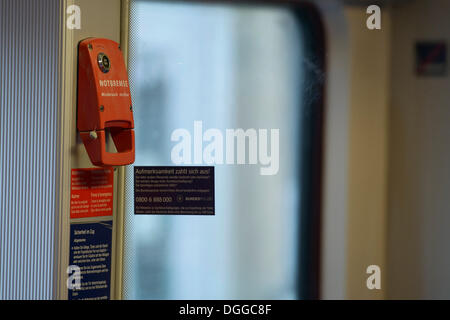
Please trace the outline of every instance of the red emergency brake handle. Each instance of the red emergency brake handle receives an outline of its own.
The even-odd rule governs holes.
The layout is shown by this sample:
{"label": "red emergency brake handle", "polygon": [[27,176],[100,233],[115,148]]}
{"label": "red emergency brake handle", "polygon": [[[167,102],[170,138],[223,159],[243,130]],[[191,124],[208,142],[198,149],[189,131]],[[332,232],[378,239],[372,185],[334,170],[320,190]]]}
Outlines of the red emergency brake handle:
{"label": "red emergency brake handle", "polygon": [[[98,166],[118,166],[132,164],[135,159],[135,142],[133,112],[127,73],[123,55],[118,43],[109,39],[95,38],[89,38],[80,42],[78,50],[78,80],[77,127],[86,150],[92,163]],[[107,152],[106,143],[106,130],[109,130],[118,153]]]}

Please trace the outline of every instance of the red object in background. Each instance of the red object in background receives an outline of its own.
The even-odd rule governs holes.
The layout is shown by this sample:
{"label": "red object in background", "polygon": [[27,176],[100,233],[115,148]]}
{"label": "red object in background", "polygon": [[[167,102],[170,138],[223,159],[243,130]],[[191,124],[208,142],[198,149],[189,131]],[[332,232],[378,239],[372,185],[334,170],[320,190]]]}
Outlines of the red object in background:
{"label": "red object in background", "polygon": [[78,218],[108,216],[113,216],[113,185],[114,181],[113,170],[112,168],[89,168],[87,169],[72,169],[71,174],[71,194],[70,217],[71,219]]}
{"label": "red object in background", "polygon": [[[123,56],[119,44],[111,40],[96,38],[89,38],[80,42],[78,60],[78,96],[77,127],[91,161],[96,166],[114,166],[125,165],[133,163],[135,158],[135,149],[134,126],[131,97],[129,87],[127,73]],[[118,153],[106,152],[106,140],[107,130],[109,130]]]}

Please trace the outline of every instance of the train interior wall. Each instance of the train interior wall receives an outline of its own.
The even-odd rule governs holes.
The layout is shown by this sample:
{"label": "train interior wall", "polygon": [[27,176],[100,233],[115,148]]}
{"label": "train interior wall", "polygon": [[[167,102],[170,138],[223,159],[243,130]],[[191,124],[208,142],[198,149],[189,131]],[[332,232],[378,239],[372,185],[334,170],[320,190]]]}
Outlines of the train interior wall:
{"label": "train interior wall", "polygon": [[[450,2],[443,0],[391,1],[381,9],[382,23],[381,30],[370,30],[365,27],[367,6],[346,6],[345,15],[348,25],[351,58],[349,111],[350,115],[347,232],[347,270],[346,298],[431,299],[450,298],[450,279],[447,275],[450,262],[449,248],[450,238],[448,231],[450,203],[448,192],[450,188],[450,152],[449,143],[450,131],[449,120],[450,81],[448,73],[442,76],[417,76],[415,68],[415,47],[418,42],[448,41],[450,37]],[[368,290],[364,281],[367,277],[365,267],[372,264],[378,264],[382,271],[382,290]]]}

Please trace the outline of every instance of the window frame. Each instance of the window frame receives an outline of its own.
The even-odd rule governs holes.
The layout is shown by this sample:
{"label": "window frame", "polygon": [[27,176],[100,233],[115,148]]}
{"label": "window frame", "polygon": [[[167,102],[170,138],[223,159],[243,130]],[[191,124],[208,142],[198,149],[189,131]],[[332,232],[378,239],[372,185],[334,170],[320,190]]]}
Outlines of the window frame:
{"label": "window frame", "polygon": [[[301,163],[299,173],[300,188],[299,223],[298,256],[298,268],[296,278],[299,299],[321,299],[321,246],[323,182],[325,123],[325,96],[326,46],[325,29],[320,11],[316,5],[306,0],[245,0],[241,1],[231,0],[166,0],[165,2],[178,3],[176,2],[188,3],[238,5],[265,5],[277,7],[286,7],[291,10],[301,25],[301,32],[304,43],[304,61],[314,62],[306,65],[304,78],[312,83],[302,88],[302,101],[301,105],[304,110],[301,114],[299,137],[302,141],[300,152]],[[312,93],[316,95],[314,99],[303,99]],[[134,0],[141,2],[148,2],[153,0]]]}

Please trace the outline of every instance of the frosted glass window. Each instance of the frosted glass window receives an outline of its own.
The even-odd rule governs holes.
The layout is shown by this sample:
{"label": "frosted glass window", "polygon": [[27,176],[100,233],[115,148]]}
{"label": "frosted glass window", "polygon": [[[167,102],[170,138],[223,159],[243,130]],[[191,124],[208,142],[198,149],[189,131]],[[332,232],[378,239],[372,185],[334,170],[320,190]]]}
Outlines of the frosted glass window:
{"label": "frosted glass window", "polygon": [[218,4],[163,3],[147,1],[131,2],[130,60],[129,69],[134,108],[136,139],[136,165],[174,165],[171,160],[171,150],[176,143],[170,140],[173,130],[184,128],[194,133],[194,121],[202,121],[203,131],[215,127],[225,134],[225,129],[279,129],[279,169],[276,175],[260,175],[260,165],[216,165],[216,216],[135,216],[132,207],[133,183],[132,170],[128,170],[126,187],[128,207],[126,211],[124,292],[125,298],[136,299],[290,299],[298,297],[297,279],[298,265],[300,183],[299,178],[300,156],[300,128],[302,68],[302,42],[300,26],[294,14],[286,8],[273,6],[246,6]]}

